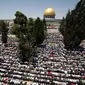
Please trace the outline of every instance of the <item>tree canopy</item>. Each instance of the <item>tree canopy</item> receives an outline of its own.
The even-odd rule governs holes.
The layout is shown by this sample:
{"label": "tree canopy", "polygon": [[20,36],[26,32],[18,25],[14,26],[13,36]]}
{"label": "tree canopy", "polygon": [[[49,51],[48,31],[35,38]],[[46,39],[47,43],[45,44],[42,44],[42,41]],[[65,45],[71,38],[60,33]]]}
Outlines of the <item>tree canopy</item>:
{"label": "tree canopy", "polygon": [[39,16],[35,21],[31,18],[30,17],[27,21],[27,17],[22,13],[18,11],[15,13],[14,25],[13,28],[12,26],[13,32],[16,36],[17,38],[18,36],[19,42],[19,52],[18,50],[20,57],[20,59],[24,62],[25,61],[29,61],[30,58],[36,54],[36,50],[38,50],[34,47],[37,46],[42,43],[45,37],[46,25],[45,19],[44,21],[40,20]]}
{"label": "tree canopy", "polygon": [[85,5],[84,7],[85,1],[84,0],[80,0],[76,6],[75,9],[70,11],[70,9],[68,12],[65,18],[62,19],[59,31],[60,31],[63,36],[63,41],[65,45],[66,48],[71,49],[79,46],[81,42],[81,41],[85,39]]}
{"label": "tree canopy", "polygon": [[7,43],[7,39],[8,29],[8,23],[6,23],[2,20],[1,22],[0,20],[0,29],[2,37],[1,36],[2,42],[3,43]]}

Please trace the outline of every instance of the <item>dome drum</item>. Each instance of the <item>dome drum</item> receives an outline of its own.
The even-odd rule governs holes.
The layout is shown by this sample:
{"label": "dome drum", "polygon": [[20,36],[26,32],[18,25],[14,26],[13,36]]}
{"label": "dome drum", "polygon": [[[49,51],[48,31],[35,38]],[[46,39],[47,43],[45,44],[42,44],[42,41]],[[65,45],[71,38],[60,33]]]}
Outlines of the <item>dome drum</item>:
{"label": "dome drum", "polygon": [[55,18],[55,16],[53,15],[47,15],[49,16],[45,15],[47,16],[44,15],[44,18]]}

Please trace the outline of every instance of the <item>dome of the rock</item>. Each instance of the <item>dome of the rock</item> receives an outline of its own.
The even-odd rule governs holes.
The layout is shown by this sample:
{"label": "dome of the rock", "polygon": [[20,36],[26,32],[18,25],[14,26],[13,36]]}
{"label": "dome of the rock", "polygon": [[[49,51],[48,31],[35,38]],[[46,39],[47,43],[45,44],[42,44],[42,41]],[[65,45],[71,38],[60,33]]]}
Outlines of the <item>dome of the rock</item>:
{"label": "dome of the rock", "polygon": [[55,12],[53,8],[47,8],[44,13],[44,16],[55,16]]}

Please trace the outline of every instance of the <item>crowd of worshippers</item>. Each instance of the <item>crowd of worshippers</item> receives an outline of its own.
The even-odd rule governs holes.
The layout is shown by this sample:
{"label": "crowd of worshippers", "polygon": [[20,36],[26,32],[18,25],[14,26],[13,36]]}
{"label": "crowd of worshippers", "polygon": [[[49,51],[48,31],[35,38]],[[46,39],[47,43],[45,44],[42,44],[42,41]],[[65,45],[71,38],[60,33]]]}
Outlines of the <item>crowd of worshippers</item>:
{"label": "crowd of worshippers", "polygon": [[40,46],[39,44],[37,55],[34,56],[33,61],[29,63],[27,62],[26,62],[23,64],[20,63],[20,60],[17,55],[17,45],[18,43],[14,40],[11,41],[11,40],[8,41],[7,46],[4,46],[4,44],[0,43],[0,85],[84,85],[85,83],[85,52],[84,47],[82,48],[77,48],[77,50],[73,51],[64,49],[64,45],[62,41],[63,39],[61,38],[63,38],[60,33],[54,34],[56,33],[51,33],[53,34],[48,34],[48,35],[44,41]]}

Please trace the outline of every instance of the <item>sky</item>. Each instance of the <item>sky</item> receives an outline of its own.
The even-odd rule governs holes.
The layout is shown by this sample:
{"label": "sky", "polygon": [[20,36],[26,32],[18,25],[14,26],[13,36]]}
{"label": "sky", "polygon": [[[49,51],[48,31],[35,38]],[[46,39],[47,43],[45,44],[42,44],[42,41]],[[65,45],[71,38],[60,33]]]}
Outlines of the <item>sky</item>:
{"label": "sky", "polygon": [[37,18],[38,17],[43,18],[43,16],[45,9],[49,8],[53,8],[55,11],[56,15],[56,19],[62,19],[63,15],[64,17],[70,8],[71,10],[74,9],[79,0],[0,0],[0,19],[14,19],[15,18],[14,14],[17,12],[15,11],[19,11],[23,13],[29,18],[30,17]]}

